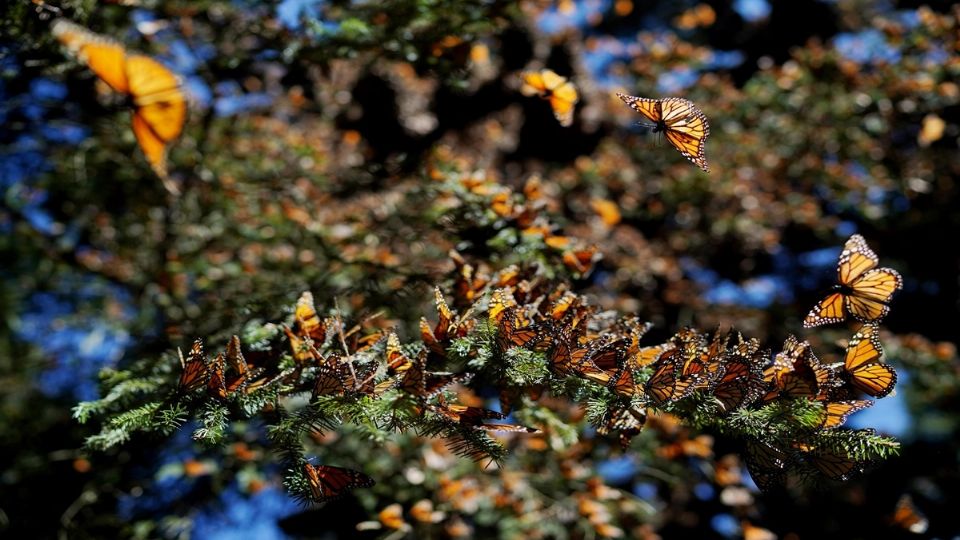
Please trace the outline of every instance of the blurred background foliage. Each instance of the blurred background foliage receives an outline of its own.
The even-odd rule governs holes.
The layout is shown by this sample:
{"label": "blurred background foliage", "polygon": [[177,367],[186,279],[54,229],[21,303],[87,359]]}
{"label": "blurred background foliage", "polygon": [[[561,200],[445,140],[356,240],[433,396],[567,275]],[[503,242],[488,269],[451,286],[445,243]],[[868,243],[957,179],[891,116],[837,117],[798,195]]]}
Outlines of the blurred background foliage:
{"label": "blurred background foliage", "polygon": [[[0,274],[0,533],[19,537],[341,537],[376,536],[639,537],[763,538],[762,527],[783,538],[909,534],[889,521],[899,497],[907,493],[930,521],[929,535],[945,538],[960,533],[952,508],[959,499],[957,426],[960,259],[958,197],[960,122],[960,12],[950,2],[717,0],[705,2],[427,0],[345,1],[69,1],[48,5],[19,0],[0,7]],[[404,435],[374,444],[346,433],[322,444],[324,456],[347,456],[382,485],[320,508],[302,509],[283,492],[261,425],[236,425],[224,450],[196,448],[185,429],[168,440],[141,440],[105,453],[87,453],[81,443],[93,431],[72,421],[70,407],[98,395],[97,371],[142,358],[158,358],[202,335],[222,344],[230,334],[287,316],[301,291],[312,290],[319,304],[356,316],[378,312],[405,337],[415,336],[418,317],[432,313],[432,286],[452,284],[451,248],[488,273],[534,256],[602,307],[641,315],[662,339],[684,325],[734,327],[769,344],[781,343],[833,279],[838,246],[856,231],[906,280],[882,335],[888,357],[901,375],[897,393],[851,419],[853,426],[873,426],[903,441],[903,453],[844,485],[760,494],[744,476],[730,442],[657,419],[624,453],[587,429],[565,441],[510,438],[508,456],[498,471],[450,455],[437,443]],[[169,158],[184,195],[168,196],[136,148],[126,111],[49,34],[53,11],[163,61],[183,78],[192,100],[189,121]],[[650,97],[681,95],[696,102],[711,120],[707,176],[635,124],[639,118],[615,97],[615,91]],[[532,177],[539,178],[550,221],[603,256],[590,274],[573,273],[540,239],[522,237],[492,209],[492,193],[520,193]],[[572,128],[559,127],[545,102],[519,95],[518,71],[541,66],[572,78],[582,93]],[[800,334],[821,351],[837,351],[846,328]],[[558,402],[550,408],[572,426],[583,425],[583,410]]]}

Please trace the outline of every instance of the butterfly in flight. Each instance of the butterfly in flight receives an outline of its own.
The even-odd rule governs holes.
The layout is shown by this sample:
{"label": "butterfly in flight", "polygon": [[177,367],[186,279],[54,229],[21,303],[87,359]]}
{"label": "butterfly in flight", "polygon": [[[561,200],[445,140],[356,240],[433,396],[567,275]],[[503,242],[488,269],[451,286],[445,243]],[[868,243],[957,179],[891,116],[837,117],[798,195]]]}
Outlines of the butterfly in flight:
{"label": "butterfly in flight", "polygon": [[705,114],[690,101],[682,98],[672,97],[661,99],[651,99],[617,93],[618,97],[652,123],[653,131],[657,133],[664,133],[666,138],[681,154],[706,172],[710,171],[705,155],[705,142],[711,131]]}
{"label": "butterfly in flight", "polygon": [[889,268],[877,268],[879,260],[877,256],[868,246],[862,236],[855,234],[848,239],[840,255],[837,268],[839,282],[831,293],[818,303],[809,313],[804,320],[803,325],[808,328],[841,322],[849,315],[863,323],[877,322],[886,316],[889,311],[889,303],[894,293],[903,287],[902,279],[899,273]]}
{"label": "butterfly in flight", "polygon": [[929,525],[929,521],[925,515],[917,508],[909,494],[903,494],[896,504],[894,515],[890,518],[890,522],[894,525],[915,534],[922,534],[928,531]]}
{"label": "butterfly in flight", "polygon": [[67,20],[59,19],[52,24],[52,33],[75,56],[84,63],[115,92],[125,95],[132,103],[133,109],[132,129],[140,147],[152,168],[160,178],[168,191],[175,194],[180,191],[169,178],[166,159],[168,145],[179,137],[185,122],[187,111],[187,100],[178,77],[162,64],[148,56],[130,53],[119,43],[107,37],[96,34]]}
{"label": "butterfly in flight", "polygon": [[568,127],[572,124],[575,105],[579,100],[579,94],[572,82],[549,69],[544,69],[539,71],[527,71],[522,74],[522,80],[521,93],[526,96],[538,96],[549,101],[557,121],[564,127]]}

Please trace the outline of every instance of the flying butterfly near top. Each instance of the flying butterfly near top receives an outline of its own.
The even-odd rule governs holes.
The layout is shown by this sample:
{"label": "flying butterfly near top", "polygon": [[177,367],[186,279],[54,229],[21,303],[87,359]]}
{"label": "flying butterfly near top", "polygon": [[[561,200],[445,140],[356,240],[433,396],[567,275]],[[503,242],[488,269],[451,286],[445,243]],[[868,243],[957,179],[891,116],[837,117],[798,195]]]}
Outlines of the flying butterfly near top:
{"label": "flying butterfly near top", "polygon": [[684,156],[704,171],[709,173],[709,168],[705,155],[705,142],[711,131],[705,114],[690,101],[682,98],[672,97],[661,99],[652,99],[616,93],[620,99],[651,122],[655,133],[663,133],[668,141]]}
{"label": "flying butterfly near top", "polygon": [[579,94],[572,82],[549,69],[544,69],[539,71],[527,71],[522,74],[522,80],[521,93],[526,96],[538,96],[549,101],[557,121],[564,127],[569,127],[572,123],[575,106],[579,99]]}
{"label": "flying butterfly near top", "polygon": [[894,293],[903,287],[902,279],[899,273],[889,268],[877,268],[879,260],[877,256],[868,246],[862,236],[855,234],[848,239],[840,255],[837,268],[838,274],[838,282],[833,291],[817,304],[804,319],[803,325],[808,328],[841,322],[849,315],[863,323],[877,322],[885,317],[889,311],[889,303]]}
{"label": "flying butterfly near top", "polygon": [[96,34],[67,20],[59,19],[52,24],[53,35],[74,55],[85,64],[114,91],[128,97],[133,107],[132,129],[140,147],[152,168],[161,179],[166,189],[175,195],[179,191],[168,175],[166,158],[168,145],[178,138],[183,128],[187,112],[187,100],[177,76],[162,64],[148,56],[130,53],[119,43],[107,37]]}

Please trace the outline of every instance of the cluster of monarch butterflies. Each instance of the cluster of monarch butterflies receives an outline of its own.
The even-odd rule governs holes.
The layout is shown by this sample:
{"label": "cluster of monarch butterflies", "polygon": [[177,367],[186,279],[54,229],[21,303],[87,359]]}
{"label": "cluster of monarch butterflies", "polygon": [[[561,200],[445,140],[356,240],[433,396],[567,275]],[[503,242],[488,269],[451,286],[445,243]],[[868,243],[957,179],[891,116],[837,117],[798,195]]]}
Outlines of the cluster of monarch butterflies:
{"label": "cluster of monarch butterflies", "polygon": [[[618,97],[645,118],[647,122],[642,124],[652,129],[654,133],[663,133],[668,142],[684,156],[704,171],[709,173],[709,167],[705,155],[705,143],[710,134],[709,124],[704,113],[691,101],[677,97],[658,99],[645,98],[617,93]],[[572,125],[575,107],[579,100],[579,94],[574,84],[566,78],[549,69],[521,73],[521,93],[527,96],[537,96],[548,101],[558,122],[565,127]]]}
{"label": "cluster of monarch butterflies", "polygon": [[139,145],[151,166],[170,192],[176,194],[179,190],[169,177],[166,158],[168,146],[181,135],[187,113],[187,99],[178,77],[161,63],[147,56],[128,52],[123,45],[105,36],[96,34],[65,19],[56,19],[52,25],[53,34],[74,56],[85,64],[105,83],[115,92],[126,97],[133,108],[132,129]]}
{"label": "cluster of monarch butterflies", "polygon": [[211,359],[205,354],[202,340],[198,339],[193,344],[186,358],[180,353],[180,362],[182,370],[177,385],[178,394],[184,396],[200,389],[205,388],[209,396],[223,401],[239,392],[249,394],[276,380],[273,376],[264,376],[265,369],[256,368],[249,364],[241,350],[241,341],[234,335],[228,343],[225,351],[219,353]]}
{"label": "cluster of monarch butterflies", "polygon": [[[831,292],[813,308],[804,320],[804,326],[809,328],[843,321],[850,317],[863,324],[849,341],[842,362],[825,364],[814,355],[808,343],[789,338],[772,365],[765,370],[764,377],[777,395],[789,398],[804,398],[823,404],[824,414],[820,429],[830,430],[841,426],[850,414],[872,406],[873,402],[860,396],[881,398],[893,391],[897,380],[896,370],[882,361],[883,354],[879,338],[878,324],[889,312],[889,304],[895,292],[902,288],[902,278],[894,269],[878,267],[879,259],[860,235],[853,235],[845,244],[838,261],[838,283]],[[752,441],[747,446],[747,464],[756,483],[763,489],[781,481],[787,467],[796,461],[808,463],[830,479],[844,480],[867,465],[854,460],[838,445],[795,443],[792,448],[779,448],[766,442]],[[772,398],[769,392],[763,400]]]}
{"label": "cluster of monarch butterflies", "polygon": [[[437,322],[420,319],[420,345],[403,347],[395,332],[356,326],[347,330],[338,318],[320,318],[310,292],[303,293],[295,306],[293,327],[284,326],[293,366],[270,378],[247,365],[236,336],[213,361],[207,359],[198,340],[184,363],[179,385],[181,394],[204,388],[211,397],[223,400],[237,394],[248,394],[277,380],[311,391],[313,399],[358,395],[377,399],[389,391],[412,399],[416,412],[453,428],[473,432],[536,432],[522,425],[499,423],[525,393],[537,400],[544,389],[544,384],[520,385],[501,379],[500,412],[446,401],[445,389],[468,382],[473,374],[429,371],[427,365],[448,365],[457,341],[475,335],[485,327],[490,329],[491,365],[506,367],[515,348],[539,353],[549,371],[557,377],[575,376],[607,388],[612,398],[597,426],[599,434],[617,433],[624,446],[644,428],[648,406],[662,411],[697,394],[721,417],[739,409],[762,407],[779,400],[805,400],[821,410],[817,426],[785,444],[749,439],[744,459],[755,481],[763,490],[782,480],[791,464],[805,463],[832,479],[845,479],[866,466],[846,454],[841,445],[825,443],[830,434],[842,434],[845,421],[852,414],[873,405],[867,397],[880,398],[893,391],[897,373],[883,361],[876,320],[886,314],[890,295],[901,285],[895,271],[876,267],[876,256],[859,236],[851,238],[840,258],[841,299],[852,317],[867,321],[850,340],[842,362],[825,363],[818,359],[807,342],[790,336],[775,356],[734,331],[703,333],[686,327],[664,343],[645,346],[639,344],[651,326],[632,317],[619,317],[590,305],[585,298],[546,277],[535,267],[510,266],[482,279],[462,257],[453,256],[457,269],[453,298],[462,311],[452,308],[438,287],[434,292]],[[303,467],[315,501],[324,501],[368,483],[367,477],[350,469],[320,468],[308,464]],[[882,296],[874,292],[878,282],[886,284],[889,291]],[[869,279],[869,290],[861,285]]]}

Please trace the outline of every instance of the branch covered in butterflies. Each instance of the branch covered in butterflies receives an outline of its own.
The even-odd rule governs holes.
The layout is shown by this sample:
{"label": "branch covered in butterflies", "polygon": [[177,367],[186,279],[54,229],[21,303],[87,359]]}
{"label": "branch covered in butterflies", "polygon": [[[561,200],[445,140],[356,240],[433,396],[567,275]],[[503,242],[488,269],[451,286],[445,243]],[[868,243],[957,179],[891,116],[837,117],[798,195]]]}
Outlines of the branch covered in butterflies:
{"label": "branch covered in butterflies", "polygon": [[[873,404],[872,399],[890,394],[896,382],[896,371],[882,361],[876,320],[868,321],[848,343],[844,362],[825,364],[816,357],[809,343],[790,336],[776,355],[735,331],[683,329],[663,343],[643,344],[650,325],[635,317],[600,311],[564,283],[545,278],[536,268],[509,267],[483,279],[472,279],[474,268],[464,261],[458,266],[453,309],[439,287],[435,289],[436,322],[421,318],[419,342],[402,344],[396,332],[377,327],[377,316],[350,325],[336,312],[322,318],[309,291],[302,294],[287,325],[268,324],[248,336],[250,347],[233,335],[222,352],[209,356],[198,339],[187,354],[158,364],[142,362],[125,372],[107,372],[105,398],[79,405],[74,413],[82,422],[96,416],[108,417],[102,432],[88,439],[89,446],[100,449],[123,443],[136,431],[170,433],[192,416],[197,422],[193,439],[210,444],[221,443],[231,421],[258,416],[268,423],[270,438],[288,466],[287,488],[307,501],[326,502],[375,481],[361,472],[331,464],[314,465],[306,456],[303,439],[340,431],[347,422],[370,439],[384,441],[393,431],[408,431],[424,437],[443,438],[454,453],[477,460],[500,461],[506,450],[491,433],[520,437],[552,427],[535,425],[537,402],[546,394],[566,396],[583,405],[600,436],[614,435],[625,448],[644,427],[649,412],[670,412],[694,427],[742,440],[747,465],[757,485],[765,490],[783,482],[790,472],[842,481],[897,451],[897,442],[870,431],[843,428],[848,416]],[[454,401],[459,385],[499,393],[499,411]],[[850,263],[845,251],[840,265]],[[506,421],[508,413],[521,422]]]}

